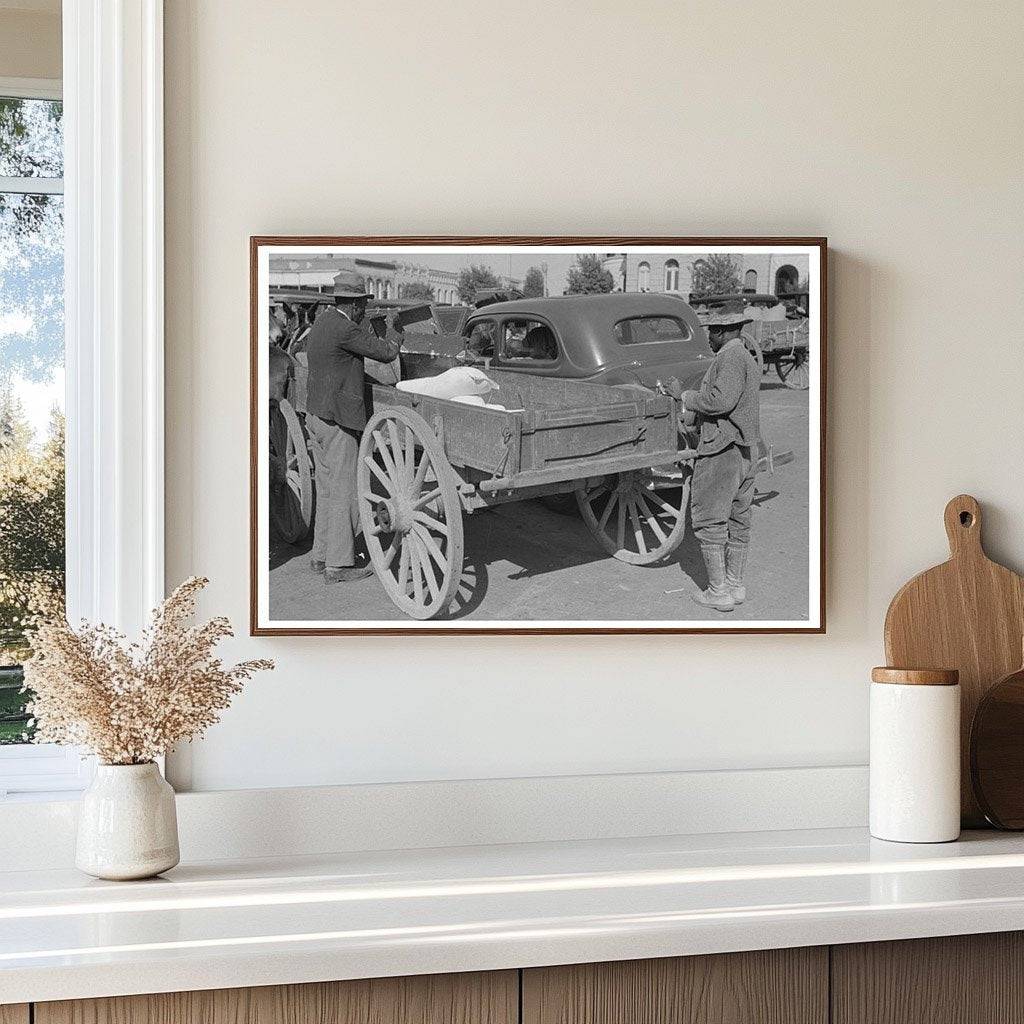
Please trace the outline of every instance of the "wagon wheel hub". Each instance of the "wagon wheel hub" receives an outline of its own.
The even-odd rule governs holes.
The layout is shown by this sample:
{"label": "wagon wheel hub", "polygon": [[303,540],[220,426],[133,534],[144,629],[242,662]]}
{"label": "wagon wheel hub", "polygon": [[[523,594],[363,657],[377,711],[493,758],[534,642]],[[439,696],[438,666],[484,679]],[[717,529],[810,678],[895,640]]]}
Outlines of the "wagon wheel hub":
{"label": "wagon wheel hub", "polygon": [[401,535],[408,534],[413,527],[415,521],[413,502],[407,494],[400,494],[395,496],[393,500],[381,505],[377,513],[378,522],[384,532],[391,532]]}

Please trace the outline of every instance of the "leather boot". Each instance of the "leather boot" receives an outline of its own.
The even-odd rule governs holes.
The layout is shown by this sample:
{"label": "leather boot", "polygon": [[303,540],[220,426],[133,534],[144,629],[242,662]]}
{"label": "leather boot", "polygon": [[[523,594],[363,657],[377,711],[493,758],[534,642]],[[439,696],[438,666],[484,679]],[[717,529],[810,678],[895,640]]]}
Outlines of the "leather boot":
{"label": "leather boot", "polygon": [[726,584],[725,544],[701,544],[701,550],[709,581],[707,589],[692,596],[696,603],[724,612],[733,610],[735,603],[733,597]]}
{"label": "leather boot", "polygon": [[732,595],[736,606],[745,602],[746,588],[744,582],[745,567],[748,548],[746,544],[731,542],[726,546],[726,585]]}

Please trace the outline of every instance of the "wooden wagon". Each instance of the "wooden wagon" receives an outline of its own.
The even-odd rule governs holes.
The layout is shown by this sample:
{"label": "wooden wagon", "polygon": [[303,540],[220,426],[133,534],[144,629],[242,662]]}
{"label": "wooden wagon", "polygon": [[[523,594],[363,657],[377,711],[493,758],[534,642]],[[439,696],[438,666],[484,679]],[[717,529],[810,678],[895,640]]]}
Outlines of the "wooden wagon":
{"label": "wooden wagon", "polygon": [[788,319],[778,321],[756,320],[745,326],[743,334],[748,346],[758,349],[764,366],[773,366],[779,379],[790,389],[808,390],[810,381],[809,364],[809,324],[807,319]]}
{"label": "wooden wagon", "polygon": [[671,398],[648,391],[499,371],[488,371],[501,388],[492,398],[506,409],[472,405],[410,393],[379,384],[373,387],[374,410],[362,436],[357,470],[361,523],[372,567],[393,603],[412,618],[429,619],[445,613],[456,596],[463,573],[463,516],[495,505],[553,494],[575,493],[583,519],[605,552],[634,565],[656,564],[671,554],[683,538],[694,451],[678,448],[677,405]]}

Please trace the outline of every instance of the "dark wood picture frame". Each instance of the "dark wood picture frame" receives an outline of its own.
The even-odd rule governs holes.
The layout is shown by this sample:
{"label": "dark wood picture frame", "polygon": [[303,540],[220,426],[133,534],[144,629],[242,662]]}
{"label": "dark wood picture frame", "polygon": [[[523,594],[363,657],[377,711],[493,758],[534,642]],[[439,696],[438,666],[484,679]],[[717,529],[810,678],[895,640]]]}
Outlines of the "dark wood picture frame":
{"label": "dark wood picture frame", "polygon": [[[315,236],[261,235],[250,238],[250,636],[380,636],[543,635],[824,634],[826,630],[826,535],[827,335],[827,237],[723,236]],[[671,625],[588,626],[584,623],[537,627],[525,620],[522,626],[498,627],[456,623],[412,627],[398,623],[386,626],[304,627],[260,625],[258,615],[259,577],[257,528],[259,453],[257,425],[258,405],[259,316],[264,316],[258,288],[258,253],[263,246],[300,246],[329,248],[344,246],[443,246],[592,246],[597,250],[615,250],[622,246],[663,246],[698,247],[710,253],[723,246],[800,246],[819,249],[818,295],[819,323],[819,537],[819,603],[817,624],[804,626],[758,626],[754,620],[735,627]]]}

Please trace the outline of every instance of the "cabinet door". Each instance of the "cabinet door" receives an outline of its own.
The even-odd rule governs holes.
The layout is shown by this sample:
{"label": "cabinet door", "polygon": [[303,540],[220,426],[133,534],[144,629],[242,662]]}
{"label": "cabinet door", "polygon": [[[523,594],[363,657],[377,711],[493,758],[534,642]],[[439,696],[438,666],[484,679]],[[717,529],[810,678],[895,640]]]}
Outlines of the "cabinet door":
{"label": "cabinet door", "polygon": [[0,1006],[0,1024],[29,1024],[29,1009],[27,1004],[6,1004]]}
{"label": "cabinet door", "polygon": [[828,1019],[828,959],[826,947],[817,947],[533,969],[523,971],[523,1024],[746,1024],[825,1024]]}
{"label": "cabinet door", "polygon": [[1024,936],[1020,933],[994,933],[990,934],[833,946],[832,951],[832,996],[834,1024],[1024,1024]]}
{"label": "cabinet door", "polygon": [[34,1024],[516,1024],[518,1000],[517,972],[507,971],[372,980],[163,994],[36,1004]]}

